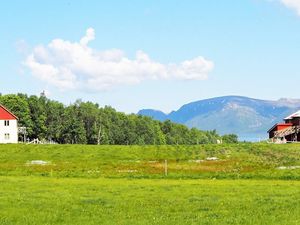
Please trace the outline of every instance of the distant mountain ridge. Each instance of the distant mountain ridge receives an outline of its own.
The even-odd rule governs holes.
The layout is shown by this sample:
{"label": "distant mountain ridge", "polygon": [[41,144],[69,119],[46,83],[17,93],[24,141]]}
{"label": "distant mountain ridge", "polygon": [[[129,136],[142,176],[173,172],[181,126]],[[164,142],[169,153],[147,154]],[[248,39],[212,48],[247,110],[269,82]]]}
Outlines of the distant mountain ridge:
{"label": "distant mountain ridge", "polygon": [[168,114],[166,114],[158,110],[148,109],[139,110],[138,114],[148,116],[161,121],[168,120],[168,119],[174,122],[184,124],[190,127],[195,127],[204,130],[211,130],[216,129],[221,134],[233,133],[238,134],[241,139],[249,140],[267,137],[267,131],[274,123],[282,121],[283,118],[292,113],[300,109],[300,99],[289,99],[283,98],[276,101],[255,99],[241,96],[224,96],[192,102],[184,105],[179,109]]}

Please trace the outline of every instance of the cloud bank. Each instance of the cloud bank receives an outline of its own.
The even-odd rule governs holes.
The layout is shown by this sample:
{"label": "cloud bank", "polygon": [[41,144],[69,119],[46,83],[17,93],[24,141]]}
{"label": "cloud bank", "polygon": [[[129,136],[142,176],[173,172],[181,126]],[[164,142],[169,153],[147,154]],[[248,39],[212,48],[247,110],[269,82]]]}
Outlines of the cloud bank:
{"label": "cloud bank", "polygon": [[178,64],[171,63],[165,64],[152,60],[147,54],[142,51],[137,51],[133,59],[129,59],[122,50],[114,49],[99,51],[88,46],[89,42],[95,39],[95,30],[89,27],[86,32],[85,36],[81,38],[79,42],[72,42],[60,39],[54,39],[46,46],[41,45],[34,47],[32,51],[25,59],[24,64],[37,79],[63,90],[84,90],[95,91],[108,90],[116,86],[137,84],[145,80],[203,80],[207,79],[214,66],[213,62],[206,59],[200,56],[190,60],[186,60]]}
{"label": "cloud bank", "polygon": [[300,17],[300,0],[281,0],[281,1],[286,7],[296,10],[296,11]]}

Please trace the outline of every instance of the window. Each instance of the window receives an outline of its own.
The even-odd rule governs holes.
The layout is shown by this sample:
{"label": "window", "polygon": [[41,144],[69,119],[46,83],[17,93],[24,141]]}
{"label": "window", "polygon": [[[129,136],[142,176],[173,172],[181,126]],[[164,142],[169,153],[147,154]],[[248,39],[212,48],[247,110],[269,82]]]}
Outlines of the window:
{"label": "window", "polygon": [[9,133],[5,133],[5,140],[9,140],[10,138],[10,134]]}
{"label": "window", "polygon": [[4,126],[9,126],[9,120],[5,120],[4,122]]}

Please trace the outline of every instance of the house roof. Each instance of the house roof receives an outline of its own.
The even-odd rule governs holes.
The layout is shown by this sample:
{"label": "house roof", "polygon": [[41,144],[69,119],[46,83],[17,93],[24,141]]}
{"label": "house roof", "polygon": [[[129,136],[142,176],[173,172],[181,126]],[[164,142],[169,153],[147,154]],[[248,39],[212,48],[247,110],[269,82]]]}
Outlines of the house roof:
{"label": "house roof", "polygon": [[2,105],[0,103],[0,120],[9,120],[16,119],[17,121],[18,117],[16,116],[6,108]]}
{"label": "house roof", "polygon": [[300,110],[292,114],[285,118],[283,119],[286,120],[292,119],[296,117],[300,117]]}

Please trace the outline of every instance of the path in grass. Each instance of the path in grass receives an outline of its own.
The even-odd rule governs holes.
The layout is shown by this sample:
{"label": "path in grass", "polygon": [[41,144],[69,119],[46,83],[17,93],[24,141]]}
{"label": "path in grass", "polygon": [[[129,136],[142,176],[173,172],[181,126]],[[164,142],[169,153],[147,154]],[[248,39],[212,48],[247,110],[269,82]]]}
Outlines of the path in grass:
{"label": "path in grass", "polygon": [[287,225],[300,224],[300,181],[242,180],[179,180],[157,179],[107,179],[103,178],[97,179],[67,178],[21,177],[3,176],[0,179],[0,224],[11,225],[68,224],[72,225],[127,224],[173,224],[256,224],[278,224]]}

